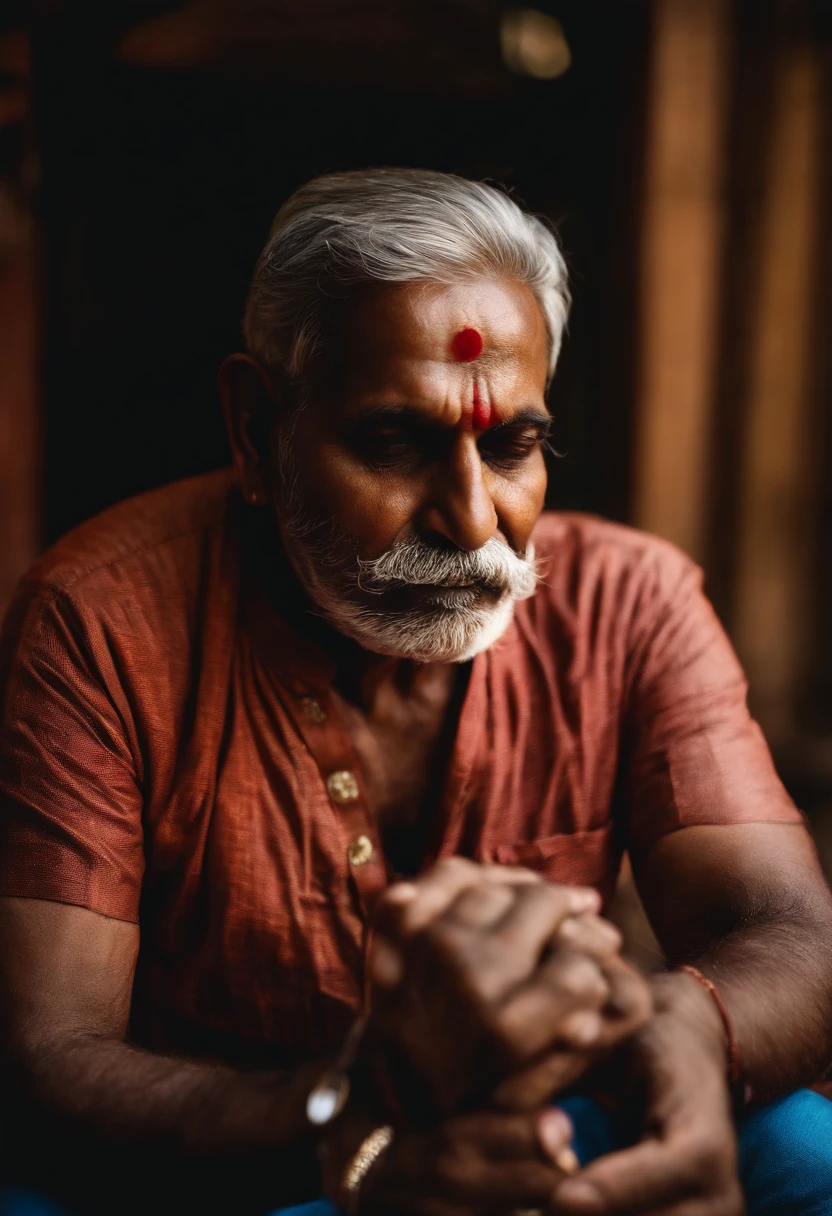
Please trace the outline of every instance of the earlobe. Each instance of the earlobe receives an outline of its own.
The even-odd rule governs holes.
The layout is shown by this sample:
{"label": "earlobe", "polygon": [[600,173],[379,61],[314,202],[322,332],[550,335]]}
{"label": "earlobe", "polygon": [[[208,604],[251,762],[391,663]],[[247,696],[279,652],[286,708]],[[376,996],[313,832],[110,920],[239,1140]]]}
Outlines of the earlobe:
{"label": "earlobe", "polygon": [[218,388],[229,439],[243,495],[250,505],[265,505],[269,499],[269,492],[267,439],[280,405],[275,380],[270,371],[253,356],[245,353],[234,353],[224,360],[218,372]]}

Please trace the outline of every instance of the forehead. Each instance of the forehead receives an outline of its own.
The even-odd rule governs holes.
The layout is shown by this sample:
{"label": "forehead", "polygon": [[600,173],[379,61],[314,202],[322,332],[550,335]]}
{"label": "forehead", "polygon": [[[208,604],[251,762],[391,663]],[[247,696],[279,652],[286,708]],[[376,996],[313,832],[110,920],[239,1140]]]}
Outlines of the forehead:
{"label": "forehead", "polygon": [[[426,392],[473,372],[488,379],[523,382],[526,388],[542,392],[548,368],[548,338],[543,314],[530,288],[518,282],[479,279],[452,285],[417,283],[380,286],[364,295],[347,309],[342,325],[344,367],[349,395],[380,392],[389,394],[398,381],[400,392]],[[476,329],[483,339],[482,354],[472,363],[460,363],[454,351],[454,338],[464,329]]]}

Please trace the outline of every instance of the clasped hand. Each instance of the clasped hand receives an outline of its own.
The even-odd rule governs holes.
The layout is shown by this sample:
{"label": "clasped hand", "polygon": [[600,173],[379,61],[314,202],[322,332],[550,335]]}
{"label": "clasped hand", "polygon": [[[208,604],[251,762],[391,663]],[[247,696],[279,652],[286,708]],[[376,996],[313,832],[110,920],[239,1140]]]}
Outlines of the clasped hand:
{"label": "clasped hand", "polygon": [[[620,934],[598,916],[601,901],[593,889],[547,884],[530,872],[451,859],[411,883],[393,885],[379,909],[369,963],[374,990],[370,1038],[392,1064],[400,1096],[416,1098],[416,1125],[401,1135],[363,1187],[361,1212],[390,1216],[464,1216],[547,1208],[556,1187],[576,1163],[570,1148],[570,1120],[549,1101],[647,1020],[652,1006],[645,981],[619,957]],[[406,1060],[406,1074],[395,1069]]]}
{"label": "clasped hand", "polygon": [[[360,1207],[363,1216],[490,1216],[518,1211],[588,1213],[626,1216],[737,1216],[742,1209],[727,1092],[721,1026],[705,992],[683,976],[667,976],[659,988],[660,1002],[654,1011],[648,982],[620,957],[620,934],[599,916],[600,901],[593,889],[552,885],[526,871],[484,866],[453,858],[412,882],[393,886],[382,903],[369,962],[374,1009],[369,1028],[370,1047],[389,1061],[402,1098],[416,1094],[416,1116],[365,1180]],[[627,1108],[634,1100],[644,1113],[642,1139],[635,1145],[604,1157],[572,1179],[571,1124],[551,1101],[593,1069],[593,1078],[630,1075],[615,1096]]]}
{"label": "clasped hand", "polygon": [[487,1103],[494,1108],[513,1111],[532,1110],[574,1082],[601,1056],[634,1032],[650,1015],[650,996],[644,980],[619,957],[619,931],[598,916],[600,900],[594,889],[548,884],[527,870],[484,866],[456,858],[442,862],[418,881],[394,885],[380,907],[370,960],[375,1028],[405,1060],[438,1115],[447,1115]]}

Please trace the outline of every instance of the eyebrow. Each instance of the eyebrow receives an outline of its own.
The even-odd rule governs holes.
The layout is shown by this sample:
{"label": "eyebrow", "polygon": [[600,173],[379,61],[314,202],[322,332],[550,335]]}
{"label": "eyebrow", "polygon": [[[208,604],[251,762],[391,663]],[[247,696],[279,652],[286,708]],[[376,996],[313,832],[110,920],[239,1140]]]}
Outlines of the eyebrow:
{"label": "eyebrow", "polygon": [[535,407],[525,407],[509,418],[490,428],[486,434],[497,435],[501,432],[509,429],[518,430],[524,427],[532,427],[540,432],[541,437],[545,437],[551,429],[552,419],[550,415]]}
{"label": "eyebrow", "polygon": [[[421,411],[411,406],[380,406],[349,416],[344,420],[351,430],[386,423],[393,424],[410,423],[422,428],[446,429],[444,424],[428,417]],[[535,428],[545,436],[550,429],[552,421],[551,416],[537,407],[529,406],[523,408],[509,418],[499,423],[486,432],[493,435],[508,429],[515,430],[530,426]]]}

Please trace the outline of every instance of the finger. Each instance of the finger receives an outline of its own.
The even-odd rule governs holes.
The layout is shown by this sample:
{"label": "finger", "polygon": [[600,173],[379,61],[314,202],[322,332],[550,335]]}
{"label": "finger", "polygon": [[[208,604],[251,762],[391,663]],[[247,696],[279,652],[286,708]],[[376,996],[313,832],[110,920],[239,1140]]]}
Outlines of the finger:
{"label": "finger", "polygon": [[[477,1213],[545,1207],[555,1185],[575,1163],[570,1144],[573,1133],[572,1123],[563,1111],[553,1109],[530,1117],[511,1116],[489,1111],[453,1118],[431,1132],[409,1133],[396,1143],[371,1192],[369,1211],[411,1213],[444,1212],[472,1211]],[[565,1169],[555,1163],[561,1160]]]}
{"label": "finger", "polygon": [[441,1198],[473,1206],[478,1211],[500,1211],[520,1209],[539,1209],[547,1204],[553,1190],[564,1176],[557,1167],[534,1158],[523,1161],[507,1161],[497,1162],[474,1151],[435,1160],[423,1174],[423,1184],[429,1192]]}
{"label": "finger", "polygon": [[368,966],[370,977],[375,984],[384,989],[393,989],[399,986],[404,978],[405,970],[404,957],[402,951],[387,938],[375,933],[371,942],[368,957]]}
{"label": "finger", "polygon": [[[452,959],[458,971],[480,998],[490,1002],[500,999],[542,969],[537,966],[560,924],[568,917],[597,904],[598,896],[592,889],[543,883],[514,886],[512,900],[502,918],[486,927],[471,925],[457,910],[459,904],[471,908],[470,892],[461,893],[445,912],[425,928],[421,942],[429,953]],[[485,896],[478,905],[482,918]]]}
{"label": "finger", "polygon": [[597,1213],[606,1216],[628,1216],[632,1213],[649,1212],[660,1206],[666,1207],[696,1197],[704,1185],[699,1170],[695,1168],[695,1158],[673,1143],[648,1140],[631,1149],[610,1154],[589,1165],[575,1179],[568,1179],[556,1187],[552,1197],[555,1212],[587,1216]]}
{"label": "finger", "polygon": [[600,910],[600,896],[593,888],[546,883],[517,888],[516,898],[495,930],[503,946],[509,950],[520,950],[527,956],[539,957],[568,918]]}
{"label": "finger", "polygon": [[571,916],[566,918],[558,929],[555,939],[556,943],[565,945],[574,950],[586,952],[597,958],[605,958],[620,951],[622,944],[622,935],[612,923],[599,916],[589,913],[578,916]]}
{"label": "finger", "polygon": [[564,1175],[557,1167],[536,1161],[496,1163],[482,1159],[474,1169],[467,1171],[463,1179],[441,1172],[436,1176],[442,1197],[469,1204],[479,1212],[500,1212],[532,1209],[537,1211],[547,1205],[552,1192]]}
{"label": "finger", "polygon": [[444,910],[443,918],[468,928],[481,929],[491,927],[503,918],[515,900],[517,887],[488,881],[465,890]]}
{"label": "finger", "polygon": [[516,988],[500,1007],[496,1017],[496,1029],[512,1060],[518,1064],[527,1063],[556,1045],[585,1049],[595,1044],[602,1029],[600,1011],[610,997],[610,987],[598,963],[587,955],[560,950],[544,962],[527,982]]}
{"label": "finger", "polygon": [[413,936],[444,911],[463,890],[481,883],[497,882],[503,885],[521,885],[541,882],[539,875],[521,868],[482,865],[463,858],[453,857],[438,862],[431,870],[408,883],[393,885],[379,903],[376,922],[379,930],[394,940]]}
{"label": "finger", "polygon": [[450,1119],[435,1133],[434,1152],[441,1154],[458,1145],[474,1145],[478,1153],[487,1160],[496,1163],[537,1161],[547,1165],[555,1162],[571,1146],[574,1130],[571,1120],[564,1111],[556,1107],[550,1107],[543,1111],[538,1110],[531,1114],[509,1114],[489,1110]]}
{"label": "finger", "polygon": [[478,1153],[496,1162],[527,1161],[533,1158],[543,1161],[550,1161],[553,1153],[570,1144],[573,1133],[571,1121],[563,1111],[556,1111],[556,1118],[545,1125],[544,1130],[547,1139],[542,1142],[537,1112],[531,1115],[486,1110],[450,1118],[437,1130],[433,1140],[429,1138],[424,1142],[432,1147],[432,1151],[440,1151],[456,1145],[475,1145]]}
{"label": "finger", "polygon": [[492,1104],[501,1110],[517,1112],[528,1112],[537,1110],[578,1081],[597,1060],[597,1054],[591,1051],[567,1050],[557,1049],[547,1053],[543,1057],[527,1067],[516,1071],[498,1085],[491,1095]]}
{"label": "finger", "polygon": [[551,1107],[537,1114],[537,1134],[540,1145],[544,1153],[564,1174],[571,1175],[578,1171],[580,1164],[572,1146],[574,1131],[571,1122],[565,1112],[555,1107]]}
{"label": "finger", "polygon": [[631,966],[619,958],[610,958],[599,964],[601,971],[609,987],[610,996],[602,1011],[602,1022],[595,1045],[599,1049],[610,1049],[631,1036],[647,1022],[652,1014],[652,999],[646,980]]}
{"label": "finger", "polygon": [[484,1112],[447,1121],[430,1138],[422,1141],[424,1152],[414,1177],[415,1185],[430,1194],[459,1203],[471,1203],[478,1211],[537,1207],[545,1205],[552,1190],[564,1173],[554,1161],[561,1156],[571,1166],[570,1144],[573,1132],[571,1122],[562,1111],[553,1110],[540,1116],[523,1117]]}

